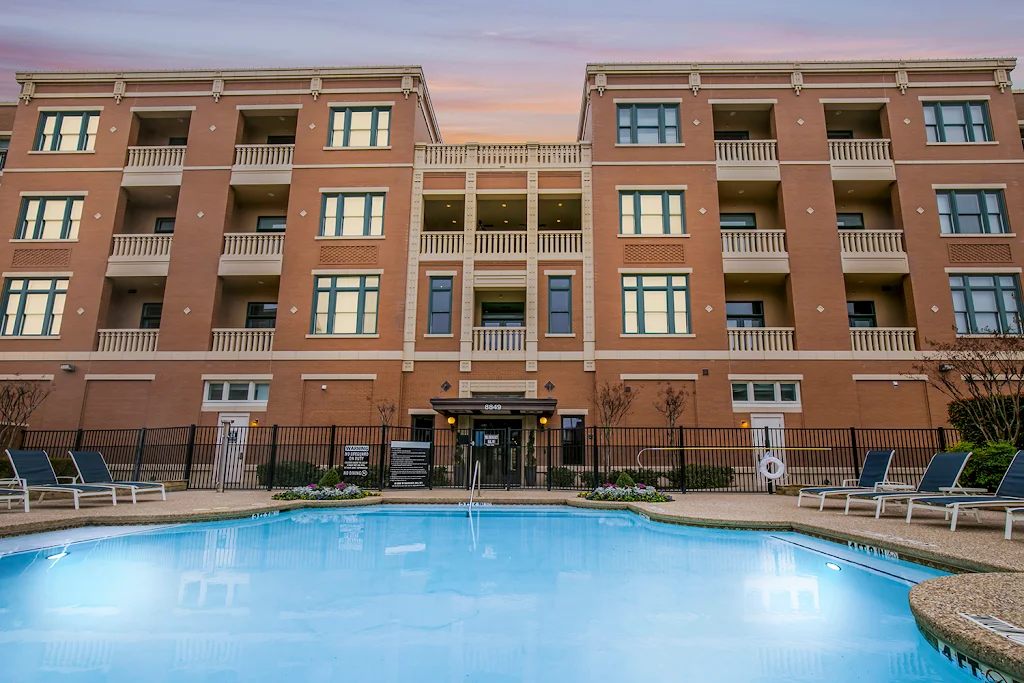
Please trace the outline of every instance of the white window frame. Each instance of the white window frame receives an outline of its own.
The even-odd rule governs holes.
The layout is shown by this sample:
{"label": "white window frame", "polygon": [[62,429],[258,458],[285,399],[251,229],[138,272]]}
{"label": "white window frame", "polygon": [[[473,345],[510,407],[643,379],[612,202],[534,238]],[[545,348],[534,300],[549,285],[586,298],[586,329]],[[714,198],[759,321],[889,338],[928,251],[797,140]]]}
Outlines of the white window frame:
{"label": "white window frame", "polygon": [[[265,409],[269,401],[270,379],[230,379],[226,378],[205,380],[203,388],[203,410],[254,409]],[[248,384],[247,398],[243,400],[232,400],[228,399],[229,385]],[[221,385],[222,395],[220,399],[210,398],[210,385]],[[256,385],[267,385],[267,399],[256,399]]]}
{"label": "white window frame", "polygon": [[[800,381],[784,379],[738,380],[732,379],[730,383],[730,393],[734,412],[762,412],[767,409],[786,412],[800,412],[802,408],[802,393]],[[774,401],[754,401],[754,384],[770,384],[774,385]],[[796,396],[796,401],[785,401],[781,399],[781,388],[782,384],[795,386]],[[732,396],[733,386],[740,384],[746,385],[747,401],[737,401]]]}

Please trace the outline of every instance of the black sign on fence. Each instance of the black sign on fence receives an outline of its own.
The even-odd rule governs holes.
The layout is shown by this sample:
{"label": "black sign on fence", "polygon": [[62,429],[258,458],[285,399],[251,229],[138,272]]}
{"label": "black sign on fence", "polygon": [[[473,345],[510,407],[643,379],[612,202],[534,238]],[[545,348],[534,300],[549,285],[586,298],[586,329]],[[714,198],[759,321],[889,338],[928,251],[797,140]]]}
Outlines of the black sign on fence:
{"label": "black sign on fence", "polygon": [[399,441],[392,441],[390,445],[390,466],[389,487],[394,488],[424,488],[428,486],[429,461],[431,442]]}
{"label": "black sign on fence", "polygon": [[366,477],[369,473],[370,445],[345,445],[344,450],[344,458],[342,474],[343,478],[347,479],[355,477]]}

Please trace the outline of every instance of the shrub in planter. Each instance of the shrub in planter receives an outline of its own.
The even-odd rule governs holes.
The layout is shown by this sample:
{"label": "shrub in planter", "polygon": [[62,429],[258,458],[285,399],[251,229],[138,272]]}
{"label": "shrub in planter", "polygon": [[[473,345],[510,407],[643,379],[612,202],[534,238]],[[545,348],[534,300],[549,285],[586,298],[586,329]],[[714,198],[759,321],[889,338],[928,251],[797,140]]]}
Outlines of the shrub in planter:
{"label": "shrub in planter", "polygon": [[621,488],[632,488],[635,486],[635,482],[629,474],[625,472],[621,472],[618,476],[615,483],[615,486]]}
{"label": "shrub in planter", "polygon": [[[273,482],[275,487],[288,487],[303,486],[318,482],[324,474],[323,470],[314,464],[306,461],[286,461],[276,463]],[[270,463],[263,463],[256,468],[258,486],[267,486],[270,481]]]}
{"label": "shrub in planter", "polygon": [[349,484],[339,484],[335,486],[319,486],[315,484],[302,487],[296,487],[277,493],[272,497],[276,500],[341,500],[358,499],[373,496],[379,496],[379,493],[364,490],[357,486]]}
{"label": "shrub in planter", "polygon": [[991,493],[997,489],[1017,449],[1013,444],[1007,441],[977,444],[965,441],[956,444],[948,450],[955,452],[971,452],[972,456],[968,460],[958,482],[965,487],[986,487]]}
{"label": "shrub in planter", "polygon": [[559,466],[551,468],[548,472],[552,488],[575,488],[576,484],[576,472],[567,467]]}
{"label": "shrub in planter", "polygon": [[[732,467],[723,466],[688,464],[685,468],[687,490],[725,488],[733,485],[735,474]],[[674,469],[666,474],[672,489],[681,489],[680,470]]]}
{"label": "shrub in planter", "polygon": [[334,487],[341,483],[341,478],[336,468],[333,468],[328,470],[320,479],[318,483],[320,487]]}

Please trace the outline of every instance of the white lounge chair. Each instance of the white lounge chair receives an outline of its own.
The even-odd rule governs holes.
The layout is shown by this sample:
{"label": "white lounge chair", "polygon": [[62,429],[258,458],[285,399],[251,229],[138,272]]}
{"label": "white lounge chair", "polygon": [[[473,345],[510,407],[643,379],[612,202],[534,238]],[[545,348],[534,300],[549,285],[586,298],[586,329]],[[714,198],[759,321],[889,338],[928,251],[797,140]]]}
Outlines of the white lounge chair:
{"label": "white lounge chair", "polygon": [[938,453],[933,456],[916,490],[895,492],[891,491],[851,493],[847,495],[845,514],[849,514],[850,503],[856,501],[872,503],[876,506],[875,519],[879,518],[886,502],[893,501],[898,502],[946,493],[956,488],[957,481],[971,453],[957,452]]}
{"label": "white lounge chair", "polygon": [[113,488],[79,484],[60,484],[45,451],[37,450],[7,450],[6,454],[10,460],[15,476],[25,482],[25,490],[29,493],[40,492],[40,500],[47,493],[64,493],[73,495],[74,506],[76,510],[80,508],[80,499],[86,497],[109,496],[113,505],[116,505],[116,496]]}
{"label": "white lounge chair", "polygon": [[983,508],[1002,509],[1024,507],[1024,449],[1015,454],[994,495],[964,496],[939,496],[914,499],[908,503],[906,522],[910,524],[915,507],[919,509],[929,507],[943,509],[947,516],[951,515],[950,530],[955,532],[960,509],[969,509],[974,511],[976,520],[980,521],[978,510]]}
{"label": "white lounge chair", "polygon": [[114,481],[105,460],[100,452],[94,451],[68,451],[79,473],[78,478],[84,484],[109,487],[115,490],[122,489],[130,491],[133,505],[137,502],[136,498],[137,494],[146,492],[159,493],[163,500],[167,500],[164,484],[160,482]]}
{"label": "white lounge chair", "polygon": [[820,487],[805,487],[800,490],[798,496],[798,507],[801,507],[801,503],[804,496],[820,499],[819,510],[822,510],[826,497],[847,495],[854,492],[881,490],[886,482],[888,472],[895,450],[871,450],[866,455],[859,479],[842,480],[842,486]]}

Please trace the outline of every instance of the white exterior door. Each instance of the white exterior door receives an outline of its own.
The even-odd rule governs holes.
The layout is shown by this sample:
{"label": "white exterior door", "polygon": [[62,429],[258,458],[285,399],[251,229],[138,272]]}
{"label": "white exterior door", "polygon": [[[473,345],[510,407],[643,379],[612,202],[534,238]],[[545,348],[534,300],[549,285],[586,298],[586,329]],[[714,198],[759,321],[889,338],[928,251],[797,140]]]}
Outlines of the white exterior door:
{"label": "white exterior door", "polygon": [[[215,460],[214,482],[219,484],[223,473],[224,484],[241,483],[244,466],[245,445],[249,423],[249,414],[219,413],[218,418],[217,456]],[[222,447],[224,436],[224,422],[229,422],[228,441],[226,448]],[[226,455],[226,463],[222,460]]]}
{"label": "white exterior door", "polygon": [[[767,455],[772,455],[780,460],[788,466],[785,448],[784,416],[780,414],[752,414],[750,423],[755,451],[755,467],[759,464],[761,459]],[[788,475],[774,481],[777,484],[786,484]],[[762,484],[766,484],[768,480],[758,473],[758,478]]]}

